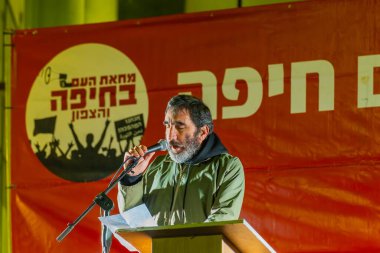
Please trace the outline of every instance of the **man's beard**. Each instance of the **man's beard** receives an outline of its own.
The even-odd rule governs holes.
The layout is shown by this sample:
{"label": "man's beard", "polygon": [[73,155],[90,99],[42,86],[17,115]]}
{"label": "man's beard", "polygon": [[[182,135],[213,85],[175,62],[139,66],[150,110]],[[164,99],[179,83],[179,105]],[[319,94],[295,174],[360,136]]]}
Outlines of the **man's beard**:
{"label": "man's beard", "polygon": [[[170,155],[171,159],[178,163],[183,163],[189,161],[199,150],[201,146],[201,143],[198,143],[196,137],[197,133],[193,138],[186,138],[185,143],[185,149],[181,152],[177,154],[173,152],[169,147],[168,151],[169,155]],[[174,141],[170,141],[169,144],[172,145],[178,145],[179,143]]]}

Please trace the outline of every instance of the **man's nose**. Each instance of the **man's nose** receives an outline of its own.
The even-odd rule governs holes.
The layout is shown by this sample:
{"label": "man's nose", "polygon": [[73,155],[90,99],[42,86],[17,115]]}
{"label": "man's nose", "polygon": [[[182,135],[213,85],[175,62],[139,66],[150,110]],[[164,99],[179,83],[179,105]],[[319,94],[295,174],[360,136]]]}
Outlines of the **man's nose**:
{"label": "man's nose", "polygon": [[167,136],[169,140],[176,140],[177,135],[175,127],[172,125],[169,127],[168,127],[166,131],[167,131]]}

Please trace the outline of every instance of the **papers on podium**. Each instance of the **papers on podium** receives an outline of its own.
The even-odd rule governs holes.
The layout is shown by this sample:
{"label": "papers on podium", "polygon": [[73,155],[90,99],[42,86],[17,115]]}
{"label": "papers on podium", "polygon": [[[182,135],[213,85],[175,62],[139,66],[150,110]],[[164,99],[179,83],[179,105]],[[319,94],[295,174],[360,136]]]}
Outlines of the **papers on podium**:
{"label": "papers on podium", "polygon": [[135,247],[118,234],[116,230],[123,229],[127,229],[145,227],[153,227],[158,225],[151,215],[145,204],[140,204],[142,205],[137,206],[126,211],[120,214],[112,215],[111,216],[99,217],[99,219],[103,225],[107,226],[112,232],[115,238],[125,247],[130,251],[139,251]]}

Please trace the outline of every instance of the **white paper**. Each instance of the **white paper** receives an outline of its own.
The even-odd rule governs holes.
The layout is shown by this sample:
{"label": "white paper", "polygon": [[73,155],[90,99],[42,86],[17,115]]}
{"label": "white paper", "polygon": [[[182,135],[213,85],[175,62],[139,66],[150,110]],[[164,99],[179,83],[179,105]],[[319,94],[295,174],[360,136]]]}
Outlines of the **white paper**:
{"label": "white paper", "polygon": [[128,225],[132,228],[145,227],[150,227],[157,226],[156,222],[151,215],[145,204],[142,204],[134,208],[130,209],[126,211],[121,214],[124,219]]}
{"label": "white paper", "polygon": [[121,229],[129,229],[145,227],[150,227],[157,226],[156,222],[151,215],[145,204],[141,204],[124,212],[123,213],[109,216],[99,217],[99,219],[103,225],[107,226],[112,232],[115,238],[125,247],[130,251],[139,251],[135,247],[118,234],[116,232]]}
{"label": "white paper", "polygon": [[119,229],[127,229],[131,228],[120,213],[115,215],[100,217],[99,216],[99,220],[103,223],[102,224],[106,226],[114,233]]}

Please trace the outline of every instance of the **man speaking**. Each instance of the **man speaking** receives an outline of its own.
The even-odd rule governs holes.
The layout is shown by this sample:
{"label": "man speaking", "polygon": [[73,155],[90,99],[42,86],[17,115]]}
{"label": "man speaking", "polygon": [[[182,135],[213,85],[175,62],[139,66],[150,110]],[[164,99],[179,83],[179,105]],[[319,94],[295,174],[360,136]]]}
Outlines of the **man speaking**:
{"label": "man speaking", "polygon": [[[147,152],[147,147],[143,145],[136,146],[125,154],[124,161],[132,156],[140,158],[137,164],[119,183],[118,200],[119,211],[122,212],[140,204],[145,203],[151,214],[159,226],[201,222],[235,220],[239,218],[243,200],[245,183],[243,166],[239,158],[230,155],[217,136],[213,131],[212,117],[209,108],[198,98],[188,95],[179,95],[170,99],[166,108],[164,122],[168,154],[163,156],[158,156],[151,164],[150,162],[155,152]],[[132,159],[125,164],[131,163]]]}

